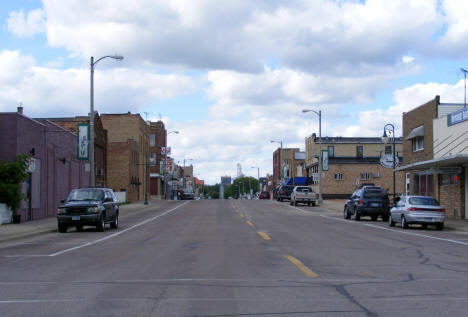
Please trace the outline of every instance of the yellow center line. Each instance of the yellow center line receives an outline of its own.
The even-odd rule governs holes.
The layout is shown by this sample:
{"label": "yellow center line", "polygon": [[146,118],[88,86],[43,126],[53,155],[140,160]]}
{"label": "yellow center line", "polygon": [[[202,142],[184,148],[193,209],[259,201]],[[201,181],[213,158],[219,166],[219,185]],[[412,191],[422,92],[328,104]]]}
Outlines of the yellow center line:
{"label": "yellow center line", "polygon": [[266,233],[262,232],[258,232],[259,235],[265,240],[271,240],[271,239]]}
{"label": "yellow center line", "polygon": [[247,224],[251,227],[253,227],[253,223],[251,221],[247,221]]}
{"label": "yellow center line", "polygon": [[303,272],[306,276],[311,277],[317,277],[317,274],[312,271],[308,268],[299,260],[289,255],[285,255],[286,258]]}

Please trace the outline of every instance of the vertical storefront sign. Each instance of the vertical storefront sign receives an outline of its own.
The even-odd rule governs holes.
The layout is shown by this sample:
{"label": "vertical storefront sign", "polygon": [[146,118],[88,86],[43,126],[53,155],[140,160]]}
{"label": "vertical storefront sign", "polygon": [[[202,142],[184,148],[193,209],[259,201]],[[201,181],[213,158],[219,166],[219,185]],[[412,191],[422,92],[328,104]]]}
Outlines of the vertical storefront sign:
{"label": "vertical storefront sign", "polygon": [[88,160],[89,158],[89,125],[87,124],[78,124],[77,149],[77,159],[80,160]]}
{"label": "vertical storefront sign", "polygon": [[322,171],[328,171],[329,169],[329,163],[328,165],[329,159],[329,154],[328,150],[322,150],[322,162],[321,167],[322,165]]}

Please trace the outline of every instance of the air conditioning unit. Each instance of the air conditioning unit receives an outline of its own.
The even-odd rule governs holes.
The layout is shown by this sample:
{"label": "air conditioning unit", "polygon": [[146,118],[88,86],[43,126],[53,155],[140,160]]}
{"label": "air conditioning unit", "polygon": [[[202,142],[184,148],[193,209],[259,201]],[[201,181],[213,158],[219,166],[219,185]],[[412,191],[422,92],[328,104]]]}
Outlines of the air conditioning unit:
{"label": "air conditioning unit", "polygon": [[380,173],[378,172],[376,172],[372,174],[372,177],[375,178],[379,178],[380,177]]}

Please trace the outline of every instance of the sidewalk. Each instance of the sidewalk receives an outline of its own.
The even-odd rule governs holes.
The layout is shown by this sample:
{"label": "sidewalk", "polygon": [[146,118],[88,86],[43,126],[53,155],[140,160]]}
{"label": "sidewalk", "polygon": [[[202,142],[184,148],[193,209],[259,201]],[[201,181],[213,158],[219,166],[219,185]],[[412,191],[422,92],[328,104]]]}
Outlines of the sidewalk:
{"label": "sidewalk", "polygon": [[[468,219],[456,219],[446,218],[444,224],[444,231],[455,231],[463,233],[468,234]],[[324,200],[321,208],[325,209],[329,211],[335,215],[343,216],[344,205],[347,200]]]}
{"label": "sidewalk", "polygon": [[[0,242],[8,241],[23,238],[29,237],[44,233],[54,232],[58,232],[57,225],[57,220],[55,216],[37,220],[27,221],[17,224],[12,224],[14,223],[0,225]],[[148,205],[144,205],[144,201],[139,201],[134,203],[122,205],[120,206],[119,213],[121,218],[128,214],[135,212],[144,208],[152,207],[160,205],[166,201],[153,198],[152,200],[148,201]]]}

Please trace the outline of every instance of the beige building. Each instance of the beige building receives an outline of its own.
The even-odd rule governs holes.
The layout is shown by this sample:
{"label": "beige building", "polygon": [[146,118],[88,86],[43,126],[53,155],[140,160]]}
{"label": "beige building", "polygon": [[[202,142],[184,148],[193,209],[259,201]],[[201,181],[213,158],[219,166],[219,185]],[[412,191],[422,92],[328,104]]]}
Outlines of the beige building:
{"label": "beige building", "polygon": [[139,114],[132,114],[130,112],[123,114],[101,114],[101,119],[103,127],[107,130],[107,136],[108,146],[107,150],[108,164],[108,171],[107,180],[108,186],[116,191],[126,191],[126,201],[132,202],[145,199],[145,193],[149,199],[149,174],[147,166],[149,163],[149,126],[142,118]]}
{"label": "beige building", "polygon": [[[322,151],[328,151],[328,170],[323,170],[322,183],[322,192],[324,198],[347,198],[356,189],[363,184],[373,184],[381,187],[387,190],[389,194],[393,194],[393,169],[391,166],[385,167],[381,164],[381,159],[388,157],[392,158],[393,147],[392,143],[384,144],[381,138],[359,137],[322,137]],[[318,174],[319,138],[314,134],[310,137],[306,138],[306,161],[307,173],[309,177],[313,177],[314,188],[318,193]],[[402,193],[404,190],[404,174],[400,172],[396,174],[396,193]],[[396,154],[399,158],[400,163],[402,159],[402,142],[401,138],[396,138],[395,142]]]}

